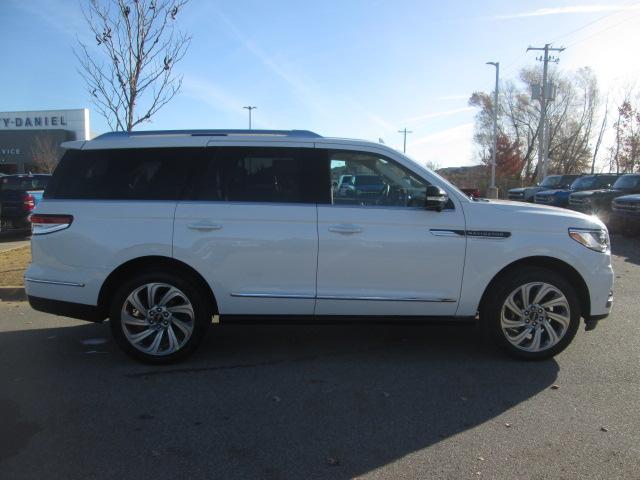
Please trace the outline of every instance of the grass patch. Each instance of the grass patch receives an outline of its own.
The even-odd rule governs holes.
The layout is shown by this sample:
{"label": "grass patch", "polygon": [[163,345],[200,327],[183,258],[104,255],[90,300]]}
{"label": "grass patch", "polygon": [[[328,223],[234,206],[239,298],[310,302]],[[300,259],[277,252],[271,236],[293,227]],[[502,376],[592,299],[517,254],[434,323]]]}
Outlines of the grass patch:
{"label": "grass patch", "polygon": [[24,281],[23,277],[26,269],[31,260],[31,250],[30,246],[25,246],[3,252],[0,252],[0,286],[24,286]]}

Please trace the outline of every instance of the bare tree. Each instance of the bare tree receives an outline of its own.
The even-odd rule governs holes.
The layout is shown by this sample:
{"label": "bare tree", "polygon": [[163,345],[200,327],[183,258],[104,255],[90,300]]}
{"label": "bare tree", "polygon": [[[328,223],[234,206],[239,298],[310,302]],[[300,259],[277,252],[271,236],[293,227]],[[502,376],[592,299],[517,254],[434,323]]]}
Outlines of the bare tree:
{"label": "bare tree", "polygon": [[[549,73],[550,81],[557,86],[557,94],[554,102],[549,102],[547,109],[550,172],[571,173],[585,171],[591,166],[592,137],[594,136],[594,121],[599,102],[598,88],[595,76],[589,68],[583,68],[570,75],[562,75],[554,68]],[[512,178],[514,182],[529,182],[536,178],[539,166],[537,162],[540,109],[539,103],[531,100],[531,86],[541,83],[541,73],[539,68],[525,68],[520,73],[518,83],[506,79],[501,89],[498,126],[499,130],[499,138],[505,137],[505,145],[510,145],[518,151],[512,153],[511,157],[521,159],[522,170],[514,172]],[[492,145],[492,123],[494,107],[492,95],[485,92],[475,92],[469,100],[469,104],[479,108],[476,118],[474,138],[481,161],[486,163],[490,156]]]}
{"label": "bare tree", "polygon": [[60,156],[59,148],[53,138],[48,136],[41,135],[36,137],[34,143],[31,148],[32,157],[39,171],[47,173],[52,173],[58,163]]}
{"label": "bare tree", "polygon": [[191,37],[175,30],[176,17],[189,0],[91,0],[83,14],[96,40],[97,50],[102,52],[103,61],[94,55],[95,49],[80,41],[75,54],[80,64],[79,72],[86,82],[88,90],[99,113],[104,116],[112,130],[130,130],[148,120],[180,91],[183,77],[174,75],[173,68],[184,56],[190,43]]}

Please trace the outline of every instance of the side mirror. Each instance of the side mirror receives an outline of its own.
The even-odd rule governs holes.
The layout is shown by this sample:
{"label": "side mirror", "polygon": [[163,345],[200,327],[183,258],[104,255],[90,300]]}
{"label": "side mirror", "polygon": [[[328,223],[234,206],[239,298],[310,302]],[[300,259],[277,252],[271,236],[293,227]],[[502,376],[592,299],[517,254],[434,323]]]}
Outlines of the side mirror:
{"label": "side mirror", "polygon": [[332,181],[332,185],[335,189],[338,185],[338,183],[334,181],[333,183]]}
{"label": "side mirror", "polygon": [[447,203],[449,199],[447,193],[442,189],[436,186],[431,185],[426,187],[425,209],[429,210],[433,210],[439,212],[443,210]]}

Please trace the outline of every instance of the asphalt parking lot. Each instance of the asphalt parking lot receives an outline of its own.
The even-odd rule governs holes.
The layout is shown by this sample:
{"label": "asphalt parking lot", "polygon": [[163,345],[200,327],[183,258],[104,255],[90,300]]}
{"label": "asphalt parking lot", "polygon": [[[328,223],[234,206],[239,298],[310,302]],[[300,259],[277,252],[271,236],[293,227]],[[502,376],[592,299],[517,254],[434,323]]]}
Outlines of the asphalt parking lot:
{"label": "asphalt parking lot", "polygon": [[511,360],[483,343],[476,328],[462,326],[221,326],[214,328],[195,356],[184,363],[163,368],[135,363],[119,351],[110,338],[108,325],[96,325],[34,312],[24,303],[0,303],[0,479],[236,478],[402,478],[637,479],[640,475],[640,306],[640,240],[613,237],[616,278],[614,313],[593,332],[580,331],[571,347],[552,361],[529,363]]}

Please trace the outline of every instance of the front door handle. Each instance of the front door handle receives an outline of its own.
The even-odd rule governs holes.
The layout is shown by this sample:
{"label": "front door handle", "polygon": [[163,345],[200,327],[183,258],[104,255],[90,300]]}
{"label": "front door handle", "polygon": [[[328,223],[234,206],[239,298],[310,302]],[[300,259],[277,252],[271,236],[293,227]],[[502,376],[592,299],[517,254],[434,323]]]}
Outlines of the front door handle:
{"label": "front door handle", "polygon": [[204,231],[209,231],[218,230],[222,229],[222,225],[201,221],[203,222],[192,223],[187,225],[188,228],[193,230]]}
{"label": "front door handle", "polygon": [[329,227],[329,231],[331,232],[343,234],[354,234],[362,232],[362,228],[355,225],[349,224],[340,224],[338,225],[333,225]]}

